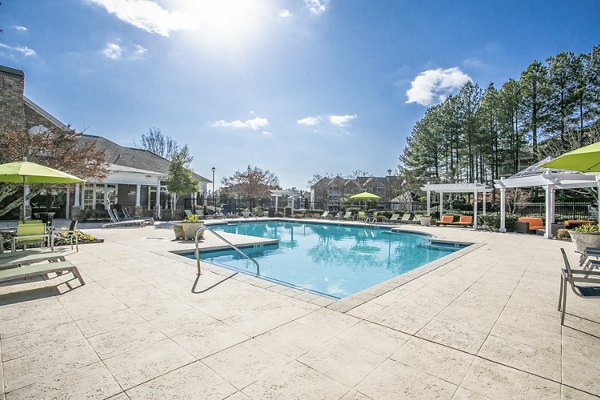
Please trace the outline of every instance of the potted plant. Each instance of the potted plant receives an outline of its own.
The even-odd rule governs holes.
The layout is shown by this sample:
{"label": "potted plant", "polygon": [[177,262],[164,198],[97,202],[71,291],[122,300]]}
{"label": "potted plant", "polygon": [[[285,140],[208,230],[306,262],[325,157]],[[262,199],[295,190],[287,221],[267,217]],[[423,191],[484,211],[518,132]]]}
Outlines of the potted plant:
{"label": "potted plant", "polygon": [[421,225],[426,226],[430,226],[431,224],[431,216],[429,215],[423,215],[421,216],[420,217],[420,221]]}
{"label": "potted plant", "polygon": [[581,225],[577,227],[573,230],[568,231],[570,236],[572,240],[575,244],[578,251],[583,252],[588,247],[596,247],[600,246],[600,233],[597,224],[587,224],[585,225]]}
{"label": "potted plant", "polygon": [[[184,239],[193,240],[196,230],[200,227],[204,227],[204,221],[199,218],[198,215],[192,215],[185,218],[182,223],[174,226],[174,230],[175,232],[176,238],[179,238],[177,233],[182,234],[176,226],[180,226],[181,227]],[[199,238],[203,238],[204,229],[199,232]]]}
{"label": "potted plant", "polygon": [[247,208],[245,209],[241,212],[243,217],[246,218],[248,218],[250,215],[250,210]]}

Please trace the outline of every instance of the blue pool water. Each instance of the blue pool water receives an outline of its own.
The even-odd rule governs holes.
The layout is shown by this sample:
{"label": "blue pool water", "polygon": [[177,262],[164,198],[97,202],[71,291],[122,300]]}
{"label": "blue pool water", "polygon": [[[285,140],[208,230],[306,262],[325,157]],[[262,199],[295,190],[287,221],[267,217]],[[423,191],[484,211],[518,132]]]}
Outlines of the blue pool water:
{"label": "blue pool water", "polygon": [[[429,235],[406,233],[397,233],[382,229],[327,224],[269,221],[210,226],[217,231],[274,239],[278,239],[280,244],[257,247],[242,248],[243,252],[257,260],[260,264],[261,277],[277,281],[321,294],[337,298],[342,298],[409,271],[461,249],[461,246],[431,244]],[[201,252],[201,259],[239,271],[255,274],[256,266],[233,250]]]}

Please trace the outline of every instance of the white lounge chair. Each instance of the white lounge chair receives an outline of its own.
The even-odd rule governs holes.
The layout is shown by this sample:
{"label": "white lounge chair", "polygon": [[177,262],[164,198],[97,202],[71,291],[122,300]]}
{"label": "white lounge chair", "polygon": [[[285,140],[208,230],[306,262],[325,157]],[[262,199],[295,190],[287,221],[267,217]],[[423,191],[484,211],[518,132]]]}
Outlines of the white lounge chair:
{"label": "white lounge chair", "polygon": [[67,261],[41,264],[33,264],[20,267],[0,270],[0,283],[10,281],[36,276],[44,276],[50,273],[54,273],[61,274],[67,272],[72,272],[75,277],[79,280],[81,285],[86,285],[76,266]]}

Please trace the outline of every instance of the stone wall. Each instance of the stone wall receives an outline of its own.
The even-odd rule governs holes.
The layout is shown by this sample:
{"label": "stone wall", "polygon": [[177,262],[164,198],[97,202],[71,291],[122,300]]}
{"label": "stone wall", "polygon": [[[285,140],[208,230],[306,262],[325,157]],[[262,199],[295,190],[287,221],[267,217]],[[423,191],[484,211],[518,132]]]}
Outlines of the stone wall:
{"label": "stone wall", "polygon": [[26,121],[23,101],[24,85],[24,75],[23,71],[14,69],[8,67],[0,66],[0,132],[9,129],[26,129]]}

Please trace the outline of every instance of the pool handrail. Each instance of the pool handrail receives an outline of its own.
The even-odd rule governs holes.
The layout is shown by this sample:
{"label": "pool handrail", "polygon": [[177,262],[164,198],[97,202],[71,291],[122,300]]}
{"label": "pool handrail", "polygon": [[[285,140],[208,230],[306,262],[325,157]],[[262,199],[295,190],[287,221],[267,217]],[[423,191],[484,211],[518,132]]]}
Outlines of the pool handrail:
{"label": "pool handrail", "polygon": [[228,240],[209,227],[203,225],[196,229],[194,237],[195,243],[195,253],[197,268],[197,275],[201,275],[200,257],[199,253],[198,238],[199,232],[203,232],[203,230],[207,230],[219,238],[236,251],[244,257],[254,263],[256,267],[256,277],[260,276],[260,266],[258,262],[253,258],[242,252],[238,247],[233,244]]}

